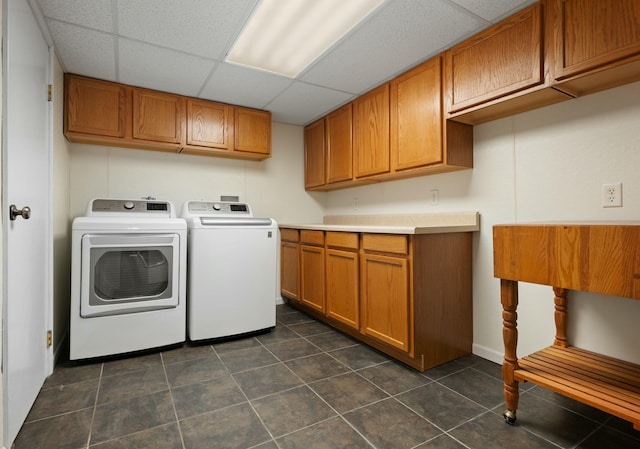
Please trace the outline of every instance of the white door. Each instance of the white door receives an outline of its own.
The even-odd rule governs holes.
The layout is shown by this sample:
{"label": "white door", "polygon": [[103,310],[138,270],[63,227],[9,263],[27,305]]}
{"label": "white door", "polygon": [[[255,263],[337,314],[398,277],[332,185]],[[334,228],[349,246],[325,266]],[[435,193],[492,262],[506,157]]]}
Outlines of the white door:
{"label": "white door", "polygon": [[[3,0],[3,109],[2,166],[3,282],[3,392],[4,446],[10,448],[52,365],[52,350],[46,347],[46,332],[51,322],[51,261],[52,253],[50,193],[50,107],[46,97],[49,77],[49,51],[27,0]],[[10,204],[22,210],[25,206],[30,208],[31,216],[27,219],[20,216],[10,221]]]}

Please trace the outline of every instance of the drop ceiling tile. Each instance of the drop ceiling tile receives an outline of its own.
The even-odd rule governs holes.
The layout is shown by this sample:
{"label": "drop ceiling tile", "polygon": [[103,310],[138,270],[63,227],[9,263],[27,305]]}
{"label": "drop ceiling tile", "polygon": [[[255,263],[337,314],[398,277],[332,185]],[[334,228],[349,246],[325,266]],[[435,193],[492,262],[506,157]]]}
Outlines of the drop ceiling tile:
{"label": "drop ceiling tile", "polygon": [[387,3],[378,13],[308,70],[300,79],[311,83],[326,86],[339,90],[356,93],[361,93],[401,72],[434,54],[450,46],[452,41],[458,41],[489,24],[444,0],[401,0]]}
{"label": "drop ceiling tile", "polygon": [[119,82],[189,96],[196,96],[214,67],[215,61],[170,50],[127,39],[119,38]]}
{"label": "drop ceiling tile", "polygon": [[457,4],[479,16],[487,20],[495,23],[503,18],[508,16],[527,5],[535,3],[538,0],[504,0],[497,2],[482,0],[452,0]]}
{"label": "drop ceiling tile", "polygon": [[115,64],[114,39],[113,35],[76,26],[52,20],[46,20],[55,44],[55,50],[67,73],[68,72],[108,80],[114,80],[116,75]]}
{"label": "drop ceiling tile", "polygon": [[112,32],[112,4],[111,0],[39,0],[42,11],[45,17],[59,20],[90,28],[108,32]]}
{"label": "drop ceiling tile", "polygon": [[122,0],[117,2],[118,31],[120,35],[192,54],[215,59],[219,59],[223,57],[258,0],[190,0],[186,2],[182,0]]}
{"label": "drop ceiling tile", "polygon": [[274,121],[291,124],[304,125],[321,116],[355,97],[351,94],[300,82],[295,82],[265,108],[272,112],[272,117]]}
{"label": "drop ceiling tile", "polygon": [[261,109],[291,84],[292,80],[288,78],[227,63],[219,63],[214,72],[201,93],[201,97],[217,101]]}

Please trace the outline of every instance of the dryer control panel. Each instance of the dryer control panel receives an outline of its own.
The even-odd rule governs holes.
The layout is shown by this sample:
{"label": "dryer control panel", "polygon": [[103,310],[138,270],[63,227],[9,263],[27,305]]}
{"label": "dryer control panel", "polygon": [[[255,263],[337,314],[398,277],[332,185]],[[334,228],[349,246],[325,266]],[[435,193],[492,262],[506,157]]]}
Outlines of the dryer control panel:
{"label": "dryer control panel", "polygon": [[109,216],[118,216],[132,214],[150,214],[154,216],[173,217],[174,212],[171,203],[167,201],[145,200],[111,199],[94,199],[89,204],[86,216],[106,215]]}

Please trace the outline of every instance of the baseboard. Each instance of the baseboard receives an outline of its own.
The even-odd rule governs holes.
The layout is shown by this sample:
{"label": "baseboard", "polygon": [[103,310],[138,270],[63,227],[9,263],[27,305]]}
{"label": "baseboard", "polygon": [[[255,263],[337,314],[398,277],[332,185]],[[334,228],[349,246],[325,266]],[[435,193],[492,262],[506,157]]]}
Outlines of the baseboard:
{"label": "baseboard", "polygon": [[281,296],[277,296],[275,301],[276,305],[280,305],[285,303],[282,297]]}
{"label": "baseboard", "polygon": [[473,354],[493,362],[501,365],[503,361],[504,355],[503,353],[494,350],[477,344],[472,344],[472,350]]}

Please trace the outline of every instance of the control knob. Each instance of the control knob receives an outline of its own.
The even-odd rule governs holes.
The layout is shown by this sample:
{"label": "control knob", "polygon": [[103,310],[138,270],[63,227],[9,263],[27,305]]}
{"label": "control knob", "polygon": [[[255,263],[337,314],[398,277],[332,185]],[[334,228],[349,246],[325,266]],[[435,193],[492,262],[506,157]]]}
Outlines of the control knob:
{"label": "control knob", "polygon": [[124,206],[125,209],[129,210],[133,209],[135,205],[134,204],[132,201],[126,201],[123,206]]}

